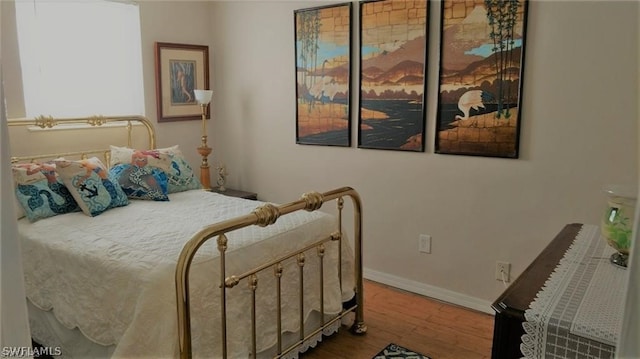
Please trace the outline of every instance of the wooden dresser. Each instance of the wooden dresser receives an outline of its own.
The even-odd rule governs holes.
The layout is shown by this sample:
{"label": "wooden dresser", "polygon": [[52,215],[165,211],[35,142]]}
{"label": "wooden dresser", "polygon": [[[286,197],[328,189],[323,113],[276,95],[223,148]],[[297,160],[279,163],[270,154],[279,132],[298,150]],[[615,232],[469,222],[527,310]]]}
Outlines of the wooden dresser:
{"label": "wooden dresser", "polygon": [[535,297],[558,264],[582,227],[582,224],[575,223],[566,225],[549,244],[526,269],[505,291],[491,306],[496,311],[495,319],[492,352],[492,359],[507,359],[521,358],[520,345],[524,330],[521,323],[525,321],[524,314]]}

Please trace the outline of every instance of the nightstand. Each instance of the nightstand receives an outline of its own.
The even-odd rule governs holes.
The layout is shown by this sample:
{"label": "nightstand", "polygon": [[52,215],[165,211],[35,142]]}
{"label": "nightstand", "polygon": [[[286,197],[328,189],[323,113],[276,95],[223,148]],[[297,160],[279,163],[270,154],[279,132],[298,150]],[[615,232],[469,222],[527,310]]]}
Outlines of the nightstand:
{"label": "nightstand", "polygon": [[214,187],[209,191],[229,196],[235,197],[252,200],[257,200],[257,193],[252,192],[248,192],[234,189],[228,188],[224,191],[223,192],[219,191],[218,187]]}

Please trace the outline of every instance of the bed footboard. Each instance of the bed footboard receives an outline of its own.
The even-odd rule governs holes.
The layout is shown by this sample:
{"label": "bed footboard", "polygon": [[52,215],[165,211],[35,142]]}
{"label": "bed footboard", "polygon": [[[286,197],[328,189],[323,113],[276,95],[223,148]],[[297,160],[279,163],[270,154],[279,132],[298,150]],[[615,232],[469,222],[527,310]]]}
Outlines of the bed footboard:
{"label": "bed footboard", "polygon": [[[257,208],[250,214],[221,222],[204,228],[185,244],[179,257],[175,274],[180,358],[192,358],[192,341],[189,284],[189,274],[192,261],[198,250],[207,240],[216,237],[219,254],[220,272],[220,289],[221,347],[223,359],[228,357],[227,338],[227,291],[243,281],[247,282],[253,293],[251,313],[252,353],[253,358],[257,356],[256,339],[257,330],[255,316],[256,311],[255,290],[258,284],[257,273],[271,269],[276,277],[277,291],[277,308],[271,309],[277,312],[277,353],[274,358],[280,358],[340,320],[349,313],[355,312],[355,320],[351,330],[354,334],[365,334],[367,329],[363,316],[362,236],[362,210],[360,197],[353,188],[344,187],[323,193],[313,192],[304,194],[300,200],[279,206],[267,204]],[[228,275],[225,260],[228,239],[226,234],[235,230],[253,225],[265,227],[276,223],[279,217],[296,211],[306,210],[310,212],[320,209],[323,204],[333,200],[337,201],[338,215],[337,229],[325,237],[294,251],[240,274]],[[345,196],[352,198],[354,217],[354,280],[355,303],[330,319],[325,321],[324,304],[324,281],[323,259],[326,243],[332,241],[338,242],[338,255],[342,256],[343,236],[343,228],[342,215]],[[282,262],[295,258],[299,268],[300,328],[298,340],[284,348],[281,327],[281,290]],[[320,261],[319,281],[320,299],[320,325],[315,329],[305,334],[304,315],[304,277],[305,253],[315,249]],[[338,273],[342,278],[342,257],[338,261]]]}

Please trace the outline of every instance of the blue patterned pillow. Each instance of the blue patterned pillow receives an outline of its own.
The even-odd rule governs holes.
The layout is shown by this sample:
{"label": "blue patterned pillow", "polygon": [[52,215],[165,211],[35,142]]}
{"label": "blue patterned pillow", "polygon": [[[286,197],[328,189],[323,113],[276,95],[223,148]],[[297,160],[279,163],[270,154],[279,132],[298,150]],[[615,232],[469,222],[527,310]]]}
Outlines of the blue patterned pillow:
{"label": "blue patterned pillow", "polygon": [[55,171],[55,164],[51,163],[30,163],[28,164],[16,164],[12,166],[12,170],[16,187],[15,191],[18,202],[24,211],[25,216],[32,222],[57,215],[81,210],[69,191],[65,186],[58,178]]}
{"label": "blue patterned pillow", "polygon": [[84,213],[90,216],[96,216],[111,208],[124,206],[129,203],[126,195],[116,180],[110,177],[105,167],[97,157],[76,161],[56,160],[56,170]]}
{"label": "blue patterned pillow", "polygon": [[118,182],[129,198],[163,201],[168,201],[168,179],[165,170],[169,170],[169,166],[171,162],[169,155],[160,153],[156,150],[143,151],[137,150],[132,150],[128,163],[120,163],[111,168],[110,173]]}
{"label": "blue patterned pillow", "polygon": [[158,150],[162,153],[170,154],[172,162],[170,171],[168,172],[169,180],[169,193],[173,193],[202,188],[201,183],[195,175],[191,167],[184,157],[177,145],[168,148],[160,149]]}
{"label": "blue patterned pillow", "polygon": [[[191,167],[184,157],[178,145],[173,146],[156,150],[161,154],[167,154],[171,162],[168,168],[163,168],[166,173],[168,181],[168,193],[173,193],[202,188],[201,183],[195,175]],[[136,150],[124,147],[111,146],[111,166],[114,167],[123,163],[129,163],[132,155]]]}

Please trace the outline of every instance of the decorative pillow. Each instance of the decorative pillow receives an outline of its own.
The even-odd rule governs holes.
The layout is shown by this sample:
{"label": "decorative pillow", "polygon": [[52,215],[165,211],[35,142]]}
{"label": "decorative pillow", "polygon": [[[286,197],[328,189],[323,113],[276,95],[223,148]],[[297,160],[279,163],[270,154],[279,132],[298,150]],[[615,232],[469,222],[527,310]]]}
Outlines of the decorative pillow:
{"label": "decorative pillow", "polygon": [[[167,172],[168,182],[168,193],[173,193],[202,188],[200,181],[195,176],[191,167],[185,159],[177,144],[166,148],[158,149],[159,152],[170,156],[171,161],[170,168]],[[123,147],[111,146],[111,166],[115,166],[120,163],[127,163],[131,157],[133,149]]]}
{"label": "decorative pillow", "polygon": [[159,149],[160,152],[169,154],[172,158],[171,170],[168,172],[169,176],[169,193],[173,193],[202,188],[202,186],[198,178],[195,176],[192,168],[184,157],[178,145],[175,145],[170,147]]}
{"label": "decorative pillow", "polygon": [[169,155],[161,153],[157,150],[130,150],[130,155],[127,162],[121,157],[123,152],[118,155],[118,163],[110,169],[110,173],[118,182],[129,198],[163,201],[168,201],[168,180],[166,171],[170,170],[171,160]]}
{"label": "decorative pillow", "polygon": [[96,216],[111,208],[128,205],[128,200],[126,195],[116,180],[110,177],[103,163],[96,157],[77,161],[60,160],[56,160],[56,170],[84,213],[90,216]]}
{"label": "decorative pillow", "polygon": [[[69,191],[56,175],[56,168],[54,163],[48,162],[43,164],[33,163],[12,165],[12,170],[14,178],[16,197],[23,211],[22,213],[32,222],[57,215],[77,211],[80,209],[77,203]],[[16,212],[20,217],[20,211]]]}

